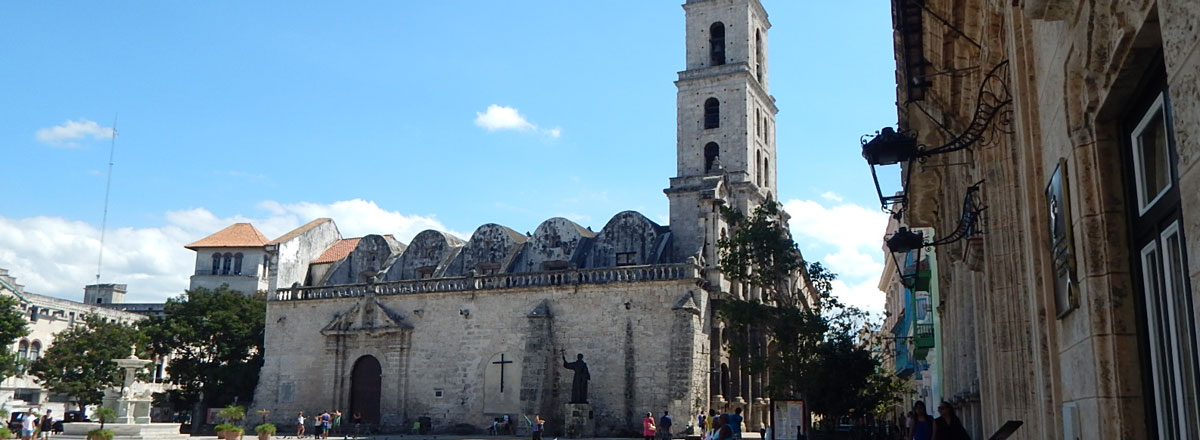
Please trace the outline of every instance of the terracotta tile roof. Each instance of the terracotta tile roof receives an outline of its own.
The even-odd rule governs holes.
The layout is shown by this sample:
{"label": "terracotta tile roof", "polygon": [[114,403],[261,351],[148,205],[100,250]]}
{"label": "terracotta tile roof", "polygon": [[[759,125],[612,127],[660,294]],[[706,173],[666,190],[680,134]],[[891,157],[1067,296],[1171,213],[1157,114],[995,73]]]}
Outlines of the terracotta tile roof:
{"label": "terracotta tile roof", "polygon": [[350,238],[348,239],[342,239],[335,243],[326,250],[316,259],[311,262],[312,264],[329,263],[339,261],[343,259],[347,256],[355,249],[361,238]]}
{"label": "terracotta tile roof", "polygon": [[278,244],[292,239],[309,230],[326,222],[330,222],[333,220],[329,218],[317,218],[304,225],[301,226],[271,241],[269,244]]}
{"label": "terracotta tile roof", "polygon": [[262,233],[249,223],[236,223],[200,240],[184,246],[184,247],[190,249],[224,247],[260,247],[266,245],[269,241]]}

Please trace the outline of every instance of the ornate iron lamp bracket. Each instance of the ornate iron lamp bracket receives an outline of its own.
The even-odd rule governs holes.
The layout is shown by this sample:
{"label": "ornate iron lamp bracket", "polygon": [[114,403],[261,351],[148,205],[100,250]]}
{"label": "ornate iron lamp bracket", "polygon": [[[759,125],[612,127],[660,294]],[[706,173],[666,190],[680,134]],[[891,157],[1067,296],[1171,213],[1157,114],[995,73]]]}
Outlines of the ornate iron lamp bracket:
{"label": "ornate iron lamp bracket", "polygon": [[979,186],[984,182],[982,180],[968,188],[964,199],[962,213],[957,226],[952,232],[934,241],[926,242],[926,237],[921,232],[914,232],[904,226],[900,228],[884,242],[891,253],[900,277],[901,284],[910,288],[914,286],[917,280],[918,273],[905,274],[903,265],[897,255],[904,254],[914,250],[919,251],[914,261],[919,273],[920,267],[920,252],[926,247],[936,247],[956,242],[966,238],[981,234],[982,214],[986,209],[978,199]]}

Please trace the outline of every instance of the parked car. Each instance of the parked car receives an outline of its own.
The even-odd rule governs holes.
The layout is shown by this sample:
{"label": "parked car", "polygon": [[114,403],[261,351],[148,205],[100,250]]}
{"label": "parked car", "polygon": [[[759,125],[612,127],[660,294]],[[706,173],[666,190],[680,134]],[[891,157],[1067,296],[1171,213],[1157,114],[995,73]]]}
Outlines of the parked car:
{"label": "parked car", "polygon": [[19,433],[22,428],[22,422],[25,416],[29,414],[28,412],[24,411],[20,411],[16,412],[12,412],[10,415],[10,419],[7,424],[9,430],[14,433]]}
{"label": "parked car", "polygon": [[64,415],[63,422],[71,423],[72,422],[90,422],[85,412],[81,411],[73,410],[75,411],[66,411]]}

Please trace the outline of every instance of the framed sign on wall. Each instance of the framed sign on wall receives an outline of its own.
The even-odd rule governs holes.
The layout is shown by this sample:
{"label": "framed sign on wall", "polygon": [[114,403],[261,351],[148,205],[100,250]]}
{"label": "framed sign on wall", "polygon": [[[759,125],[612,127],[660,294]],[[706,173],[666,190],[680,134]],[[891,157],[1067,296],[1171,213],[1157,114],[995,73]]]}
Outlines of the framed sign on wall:
{"label": "framed sign on wall", "polygon": [[1067,170],[1067,162],[1065,158],[1060,158],[1058,165],[1051,176],[1046,191],[1051,254],[1053,267],[1056,316],[1060,319],[1077,307],[1078,303],[1075,290],[1076,279],[1076,266],[1071,219],[1070,198]]}

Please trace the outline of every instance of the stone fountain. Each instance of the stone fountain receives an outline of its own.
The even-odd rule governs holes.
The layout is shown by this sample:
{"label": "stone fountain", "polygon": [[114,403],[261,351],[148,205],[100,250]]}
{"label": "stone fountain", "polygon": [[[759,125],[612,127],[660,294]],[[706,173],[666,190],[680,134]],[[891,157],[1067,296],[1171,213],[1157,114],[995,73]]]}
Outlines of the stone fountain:
{"label": "stone fountain", "polygon": [[[179,434],[179,423],[150,423],[150,409],[154,390],[148,384],[136,380],[136,372],[153,361],[141,359],[132,354],[128,358],[112,360],[124,371],[123,381],[120,387],[111,387],[104,390],[102,406],[114,409],[116,413],[115,421],[104,424],[104,428],[114,431],[114,439],[151,440],[175,440],[188,439],[189,435]],[[86,438],[88,432],[100,428],[100,422],[75,422],[64,424],[64,438]]]}

